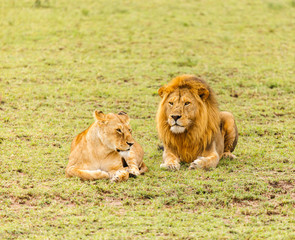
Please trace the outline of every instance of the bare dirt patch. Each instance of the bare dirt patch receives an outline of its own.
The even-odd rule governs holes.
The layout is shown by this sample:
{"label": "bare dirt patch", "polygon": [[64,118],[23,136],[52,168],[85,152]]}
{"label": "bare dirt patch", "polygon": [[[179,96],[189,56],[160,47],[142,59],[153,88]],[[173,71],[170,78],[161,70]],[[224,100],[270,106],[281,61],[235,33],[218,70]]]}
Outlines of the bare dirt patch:
{"label": "bare dirt patch", "polygon": [[280,189],[284,192],[281,193],[287,193],[294,189],[295,182],[291,180],[281,180],[279,181],[269,181],[269,185],[276,189]]}

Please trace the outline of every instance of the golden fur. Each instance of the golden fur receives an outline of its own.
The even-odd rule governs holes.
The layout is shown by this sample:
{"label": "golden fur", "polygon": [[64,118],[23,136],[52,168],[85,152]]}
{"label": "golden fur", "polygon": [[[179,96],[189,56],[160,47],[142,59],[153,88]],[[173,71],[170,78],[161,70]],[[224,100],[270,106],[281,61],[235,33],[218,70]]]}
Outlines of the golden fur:
{"label": "golden fur", "polygon": [[167,85],[160,88],[158,92],[162,99],[159,106],[157,114],[157,126],[159,137],[164,144],[163,163],[161,167],[169,169],[179,169],[181,162],[191,163],[190,168],[205,168],[216,167],[219,161],[222,156],[235,157],[231,153],[234,149],[237,142],[238,134],[234,119],[231,113],[219,111],[218,106],[214,92],[205,81],[192,75],[184,75],[175,78]]}
{"label": "golden fur", "polygon": [[144,154],[142,148],[133,138],[131,134],[131,129],[129,123],[129,118],[127,114],[123,112],[116,114],[103,114],[102,112],[94,111],[95,121],[89,128],[75,137],[71,145],[71,152],[69,158],[69,162],[66,169],[66,176],[68,177],[77,176],[84,180],[107,179],[111,179],[111,181],[121,181],[129,179],[129,174],[136,176],[147,171],[148,170],[143,161],[143,156]]}

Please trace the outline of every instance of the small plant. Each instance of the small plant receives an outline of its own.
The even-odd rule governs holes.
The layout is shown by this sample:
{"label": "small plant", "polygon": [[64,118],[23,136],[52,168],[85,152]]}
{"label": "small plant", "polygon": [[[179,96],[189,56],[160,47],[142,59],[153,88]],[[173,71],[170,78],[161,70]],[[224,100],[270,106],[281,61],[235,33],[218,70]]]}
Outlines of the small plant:
{"label": "small plant", "polygon": [[48,8],[50,4],[49,1],[50,0],[44,0],[42,4],[42,1],[40,0],[35,0],[34,7],[39,8]]}

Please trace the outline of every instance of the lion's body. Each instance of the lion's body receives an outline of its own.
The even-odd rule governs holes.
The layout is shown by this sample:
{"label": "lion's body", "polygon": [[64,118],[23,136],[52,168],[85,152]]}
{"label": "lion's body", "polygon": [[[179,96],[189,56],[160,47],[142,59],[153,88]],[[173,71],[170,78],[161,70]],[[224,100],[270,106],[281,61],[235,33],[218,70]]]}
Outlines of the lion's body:
{"label": "lion's body", "polygon": [[207,83],[203,80],[190,75],[184,75],[174,79],[166,86],[159,89],[159,94],[162,98],[157,113],[157,127],[160,138],[164,145],[163,164],[160,166],[170,169],[179,169],[179,162],[183,162],[192,163],[190,168],[205,168],[216,167],[221,157],[223,156],[235,157],[231,153],[234,149],[237,142],[238,135],[236,125],[232,114],[227,112],[219,112],[218,105],[214,93]]}
{"label": "lion's body", "polygon": [[[96,121],[86,130],[75,137],[71,145],[71,152],[69,158],[69,162],[66,169],[66,176],[70,177],[75,176],[79,177],[84,180],[109,179],[116,181],[128,180],[129,174],[138,175],[148,170],[143,161],[143,156],[144,154],[142,148],[132,137],[130,132],[129,119],[126,114],[104,114],[100,112],[95,112]],[[124,162],[129,166],[124,168],[123,163]]]}

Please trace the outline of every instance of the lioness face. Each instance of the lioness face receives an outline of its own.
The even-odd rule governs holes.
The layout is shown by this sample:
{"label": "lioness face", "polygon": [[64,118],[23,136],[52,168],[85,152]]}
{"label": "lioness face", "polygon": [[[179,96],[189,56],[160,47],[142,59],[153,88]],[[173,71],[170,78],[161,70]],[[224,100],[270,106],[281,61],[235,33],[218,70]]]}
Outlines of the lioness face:
{"label": "lioness face", "polygon": [[112,114],[108,114],[98,113],[101,115],[98,117],[96,117],[98,121],[99,129],[98,135],[101,140],[110,148],[118,152],[123,156],[127,157],[126,156],[134,143],[134,140],[131,134],[131,128],[129,124],[129,118],[126,113]]}
{"label": "lioness face", "polygon": [[168,96],[165,103],[166,115],[168,119],[167,121],[170,126],[171,132],[178,134],[182,133],[192,125],[195,120],[198,102],[194,95],[187,89],[183,88],[173,92]]}

